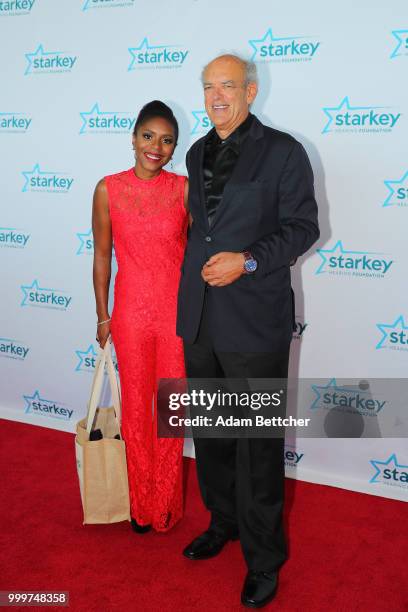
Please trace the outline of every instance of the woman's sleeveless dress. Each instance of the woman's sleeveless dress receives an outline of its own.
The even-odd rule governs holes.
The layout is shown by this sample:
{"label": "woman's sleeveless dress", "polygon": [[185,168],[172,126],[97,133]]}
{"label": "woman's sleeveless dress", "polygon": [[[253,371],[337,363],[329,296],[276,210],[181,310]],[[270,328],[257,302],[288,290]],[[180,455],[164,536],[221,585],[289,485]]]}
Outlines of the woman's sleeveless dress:
{"label": "woman's sleeveless dress", "polygon": [[139,179],[132,169],[105,177],[108,193],[114,247],[118,265],[115,286],[111,328],[112,337],[117,355],[122,393],[122,429],[126,446],[131,506],[131,515],[141,525],[151,524],[156,531],[167,531],[182,517],[182,439],[158,438],[156,417],[153,413],[153,398],[159,378],[183,378],[185,374],[182,341],[176,335],[177,292],[186,240],[187,215],[184,205],[185,177],[162,170],[158,176],[150,180]]}

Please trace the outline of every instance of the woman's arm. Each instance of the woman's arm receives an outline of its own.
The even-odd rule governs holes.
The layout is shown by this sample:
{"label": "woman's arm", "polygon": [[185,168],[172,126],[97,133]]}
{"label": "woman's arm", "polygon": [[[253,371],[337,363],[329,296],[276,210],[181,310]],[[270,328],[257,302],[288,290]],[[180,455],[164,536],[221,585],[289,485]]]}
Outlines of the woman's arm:
{"label": "woman's arm", "polygon": [[[93,281],[96,304],[96,309],[98,322],[110,319],[108,308],[108,301],[111,272],[112,244],[112,236],[111,221],[109,212],[108,193],[104,178],[98,182],[95,190],[93,200],[92,223],[94,242]],[[96,336],[102,348],[103,348],[110,333],[110,321],[97,326],[97,332]]]}

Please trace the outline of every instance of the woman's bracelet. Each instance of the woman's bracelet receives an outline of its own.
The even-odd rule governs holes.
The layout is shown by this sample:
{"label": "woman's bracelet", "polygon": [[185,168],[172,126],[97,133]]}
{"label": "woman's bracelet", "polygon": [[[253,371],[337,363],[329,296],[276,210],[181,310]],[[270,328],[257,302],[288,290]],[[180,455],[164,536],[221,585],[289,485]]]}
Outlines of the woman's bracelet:
{"label": "woman's bracelet", "polygon": [[99,326],[105,323],[107,323],[111,321],[111,318],[107,319],[103,321],[97,322],[97,326]]}

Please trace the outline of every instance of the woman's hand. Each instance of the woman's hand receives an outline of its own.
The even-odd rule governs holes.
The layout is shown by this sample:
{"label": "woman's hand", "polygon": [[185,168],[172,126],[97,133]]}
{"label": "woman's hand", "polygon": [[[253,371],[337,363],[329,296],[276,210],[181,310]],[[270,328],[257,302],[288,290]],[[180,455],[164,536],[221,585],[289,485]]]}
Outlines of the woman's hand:
{"label": "woman's hand", "polygon": [[110,321],[109,321],[97,326],[96,339],[98,342],[101,348],[103,349],[110,335]]}

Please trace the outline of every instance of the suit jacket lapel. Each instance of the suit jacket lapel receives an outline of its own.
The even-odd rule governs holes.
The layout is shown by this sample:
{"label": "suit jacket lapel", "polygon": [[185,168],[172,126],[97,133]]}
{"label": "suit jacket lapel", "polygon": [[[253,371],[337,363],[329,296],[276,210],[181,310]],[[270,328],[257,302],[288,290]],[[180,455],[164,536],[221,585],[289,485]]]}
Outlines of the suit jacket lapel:
{"label": "suit jacket lapel", "polygon": [[196,166],[197,178],[197,183],[199,186],[200,212],[203,226],[208,233],[209,227],[206,205],[205,198],[203,165],[204,161],[205,139],[203,138],[200,143],[200,145],[197,153],[198,157]]}

